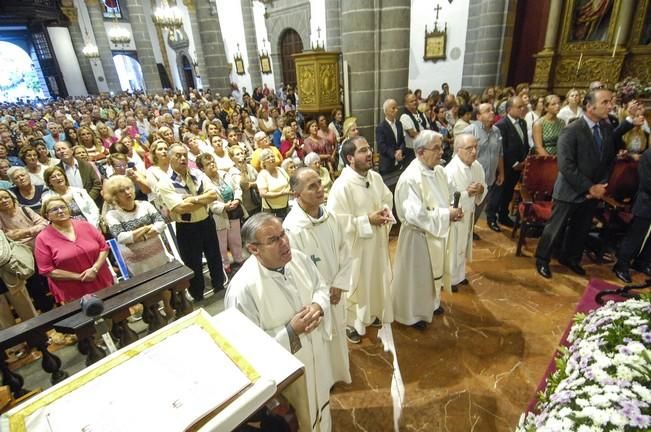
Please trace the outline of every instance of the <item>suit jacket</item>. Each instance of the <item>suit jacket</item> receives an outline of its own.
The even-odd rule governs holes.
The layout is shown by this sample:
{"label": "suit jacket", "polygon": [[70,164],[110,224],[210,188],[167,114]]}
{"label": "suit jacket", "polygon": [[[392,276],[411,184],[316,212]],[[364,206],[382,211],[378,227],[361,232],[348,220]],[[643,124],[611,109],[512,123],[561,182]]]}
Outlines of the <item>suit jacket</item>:
{"label": "suit jacket", "polygon": [[526,120],[518,119],[523,135],[523,139],[521,139],[513,124],[507,115],[498,122],[496,124],[500,131],[502,136],[503,154],[505,170],[512,170],[513,165],[517,162],[523,162],[529,153],[530,149],[528,139]]}
{"label": "suit jacket", "polygon": [[595,184],[607,182],[613,167],[617,151],[614,140],[613,129],[610,123],[606,121],[600,122],[600,129],[603,140],[603,150],[600,155],[594,139],[593,133],[585,119],[582,117],[567,126],[562,130],[557,143],[557,157],[559,172],[553,191],[553,199],[560,201],[574,203],[584,202],[589,189]]}
{"label": "suit jacket", "polygon": [[[80,174],[82,181],[83,187],[88,193],[92,199],[96,202],[100,201],[100,194],[102,187],[101,179],[99,177],[94,167],[88,162],[77,159]],[[65,171],[64,161],[60,161],[59,166]]]}
{"label": "suit jacket", "polygon": [[394,154],[397,149],[402,149],[403,153],[405,152],[406,146],[404,138],[404,133],[402,125],[398,119],[395,121],[397,132],[397,140],[390,125],[385,118],[376,128],[376,142],[377,148],[380,154],[380,165],[379,170],[381,174],[393,171],[396,169],[395,159]]}
{"label": "suit jacket", "polygon": [[639,181],[640,181],[636,198],[633,208],[633,213],[635,216],[644,218],[651,219],[651,152],[648,148],[641,156],[638,168],[639,176]]}

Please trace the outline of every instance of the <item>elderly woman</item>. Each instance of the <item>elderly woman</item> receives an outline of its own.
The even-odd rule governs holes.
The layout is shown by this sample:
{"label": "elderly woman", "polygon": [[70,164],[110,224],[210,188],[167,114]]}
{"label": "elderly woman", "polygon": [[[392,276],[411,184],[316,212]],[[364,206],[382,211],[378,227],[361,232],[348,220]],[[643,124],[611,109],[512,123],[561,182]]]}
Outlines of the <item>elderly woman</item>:
{"label": "elderly woman", "polygon": [[162,140],[163,139],[169,146],[174,143],[175,143],[176,140],[174,135],[174,131],[170,128],[166,126],[165,126],[158,128],[158,133]]}
{"label": "elderly woman", "polygon": [[241,266],[244,261],[242,254],[242,247],[240,229],[240,220],[245,216],[242,207],[242,191],[236,178],[230,173],[220,172],[212,154],[204,153],[197,160],[197,165],[213,184],[218,194],[218,200],[214,202],[211,208],[216,225],[222,262],[226,272],[231,274],[231,261],[228,255],[229,249],[233,258],[233,266],[235,271]]}
{"label": "elderly woman", "polygon": [[123,175],[116,174],[106,181],[103,188],[105,200],[113,205],[113,209],[108,211],[105,218],[109,231],[117,241],[122,255],[129,270],[132,274],[139,274],[157,267],[169,262],[172,258],[167,252],[160,235],[166,227],[165,221],[153,205],[146,201],[136,200],[136,195],[133,183],[129,178]]}
{"label": "elderly woman", "polygon": [[262,170],[261,157],[261,152],[266,149],[272,152],[276,160],[277,165],[281,165],[280,164],[283,158],[278,149],[270,145],[270,141],[268,137],[264,132],[260,131],[255,134],[255,140],[256,148],[252,155],[251,160],[251,165],[258,171]]}
{"label": "elderly woman", "polygon": [[40,140],[36,140],[33,144],[38,156],[38,160],[40,164],[46,167],[53,166],[59,164],[60,160],[56,158],[51,157],[46,145],[44,141]]}
{"label": "elderly woman", "polygon": [[241,147],[245,154],[245,157],[250,157],[253,152],[253,148],[246,142],[238,140],[239,134],[237,129],[229,128],[227,132],[227,144],[229,148],[232,147],[237,146]]}
{"label": "elderly woman", "polygon": [[69,216],[74,219],[87,221],[96,227],[99,225],[99,210],[97,206],[85,189],[76,187],[70,185],[63,169],[58,166],[47,168],[44,175],[46,184],[49,189],[43,196],[44,203],[49,198],[53,196],[60,196],[68,205]]}
{"label": "elderly woman", "polygon": [[35,213],[40,213],[42,197],[46,189],[44,184],[36,185],[32,183],[31,177],[25,167],[12,167],[8,173],[11,180],[15,186],[9,190],[16,196],[16,197],[20,205],[31,208]]}
{"label": "elderly woman", "polygon": [[53,196],[43,201],[42,214],[51,224],[36,237],[35,252],[36,262],[39,272],[47,278],[50,290],[57,302],[65,303],[77,300],[86,294],[90,294],[112,285],[114,281],[106,261],[109,249],[104,238],[99,230],[86,221],[72,219],[69,203],[59,196]]}
{"label": "elderly woman", "polygon": [[20,159],[23,161],[31,179],[32,183],[35,185],[44,185],[43,173],[46,167],[39,162],[38,158],[38,154],[35,148],[29,146],[25,146],[20,150],[19,155]]}
{"label": "elderly woman", "polygon": [[168,146],[167,142],[161,139],[157,139],[151,146],[151,157],[154,164],[147,169],[146,174],[147,181],[153,191],[149,195],[149,200],[160,212],[164,218],[168,218],[168,212],[159,198],[157,190],[157,186],[161,180],[167,179],[171,177],[173,173],[168,154]]}
{"label": "elderly woman", "polygon": [[[5,288],[5,295],[0,301],[0,326],[4,325],[6,316],[4,308],[8,299],[12,304],[22,321],[35,316],[34,306],[42,312],[50,311],[54,305],[52,298],[48,296],[47,282],[39,273],[35,273],[25,281],[13,279],[4,281],[0,286],[0,292]],[[0,228],[10,240],[26,244],[33,252],[35,237],[47,227],[47,221],[29,208],[20,206],[16,198],[10,191],[2,190],[0,194]],[[28,298],[32,296],[34,303]],[[11,320],[13,323],[13,318],[10,314]]]}
{"label": "elderly woman", "polygon": [[313,169],[320,177],[322,186],[327,197],[327,195],[332,185],[332,181],[329,172],[325,167],[321,166],[320,162],[319,155],[313,153],[309,153],[304,160],[305,166]]}
{"label": "elderly woman", "polygon": [[235,179],[238,183],[242,192],[242,203],[245,213],[245,217],[258,211],[261,202],[255,200],[253,195],[259,199],[256,182],[257,176],[257,172],[251,165],[247,163],[244,153],[240,147],[231,147],[229,150],[229,155],[235,164],[235,166],[232,171]]}
{"label": "elderly woman", "polygon": [[303,144],[300,139],[296,135],[294,129],[290,126],[286,126],[283,130],[283,139],[280,146],[280,151],[284,159],[288,159],[289,158],[303,161],[305,154],[303,148]]}
{"label": "elderly woman", "polygon": [[109,154],[118,153],[124,153],[124,148],[126,148],[126,152],[129,162],[133,163],[135,169],[142,172],[146,171],[146,167],[142,156],[146,153],[140,144],[129,135],[123,137],[116,143],[109,148]]}
{"label": "elderly woman", "polygon": [[288,202],[291,192],[289,185],[289,177],[283,169],[278,167],[275,157],[270,149],[264,149],[261,153],[260,157],[263,168],[258,175],[256,182],[262,202],[262,211],[273,214],[283,220],[288,211]]}
{"label": "elderly woman", "polygon": [[9,189],[13,187],[13,185],[10,180],[8,176],[8,171],[11,167],[11,163],[6,159],[0,157],[0,189]]}
{"label": "elderly woman", "polygon": [[111,173],[110,178],[116,175],[125,176],[131,180],[135,189],[135,196],[137,200],[147,200],[147,196],[152,192],[151,188],[144,173],[137,171],[131,162],[129,162],[127,156],[121,153],[114,153],[109,158],[109,164],[111,167]]}
{"label": "elderly woman", "polygon": [[[307,136],[304,141],[304,149],[305,153],[315,152],[320,156],[322,163],[326,164],[330,168],[332,168],[332,154],[335,148],[335,144],[323,138],[319,132],[319,126],[316,121],[312,120],[306,123],[306,128]],[[327,129],[327,122],[324,127]]]}

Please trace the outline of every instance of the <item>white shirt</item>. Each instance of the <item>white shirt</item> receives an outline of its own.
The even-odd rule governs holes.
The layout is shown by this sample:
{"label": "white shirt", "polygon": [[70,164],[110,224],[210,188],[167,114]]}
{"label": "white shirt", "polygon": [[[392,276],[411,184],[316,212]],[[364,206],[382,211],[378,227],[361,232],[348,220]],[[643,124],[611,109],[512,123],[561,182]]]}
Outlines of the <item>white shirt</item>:
{"label": "white shirt", "polygon": [[385,118],[385,119],[390,126],[393,132],[396,142],[398,141],[397,128],[395,121],[391,121],[387,118]]}
{"label": "white shirt", "polygon": [[68,180],[69,185],[74,187],[83,188],[83,182],[80,174],[78,161],[75,158],[73,165],[69,165],[65,162],[63,162],[64,169]]}

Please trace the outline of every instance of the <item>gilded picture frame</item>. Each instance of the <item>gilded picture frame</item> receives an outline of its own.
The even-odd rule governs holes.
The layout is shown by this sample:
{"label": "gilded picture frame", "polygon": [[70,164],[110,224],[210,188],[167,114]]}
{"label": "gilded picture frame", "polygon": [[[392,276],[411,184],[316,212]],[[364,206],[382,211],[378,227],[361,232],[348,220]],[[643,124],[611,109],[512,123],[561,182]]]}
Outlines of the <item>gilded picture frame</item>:
{"label": "gilded picture frame", "polygon": [[423,60],[426,61],[435,61],[434,62],[446,59],[447,31],[447,26],[441,31],[435,26],[433,31],[429,32],[425,28],[425,34],[424,53]]}
{"label": "gilded picture frame", "polygon": [[240,57],[235,57],[234,60],[235,70],[238,75],[245,75],[245,67],[243,59]]}
{"label": "gilded picture frame", "polygon": [[271,74],[272,72],[271,65],[271,61],[268,55],[264,54],[260,56],[260,62],[261,72],[264,74]]}
{"label": "gilded picture frame", "polygon": [[587,14],[591,0],[570,0],[565,3],[564,15],[561,37],[561,51],[566,53],[571,52],[575,53],[586,52],[592,50],[605,50],[612,49],[617,37],[617,23],[622,0],[612,0],[607,8],[601,11],[601,14],[593,12],[597,16],[585,17],[580,17],[581,14]]}

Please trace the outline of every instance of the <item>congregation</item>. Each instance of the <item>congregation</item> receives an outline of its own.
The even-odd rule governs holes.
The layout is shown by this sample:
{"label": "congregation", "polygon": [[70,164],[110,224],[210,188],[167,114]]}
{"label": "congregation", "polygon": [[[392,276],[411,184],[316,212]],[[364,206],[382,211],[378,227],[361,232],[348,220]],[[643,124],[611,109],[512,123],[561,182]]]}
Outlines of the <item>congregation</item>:
{"label": "congregation", "polygon": [[[559,172],[553,191],[554,205],[535,252],[535,269],[542,277],[551,278],[551,256],[576,274],[586,275],[580,263],[596,209],[606,192],[608,179],[617,159],[630,158],[639,161],[640,183],[629,231],[619,245],[613,270],[621,281],[631,283],[630,268],[651,275],[651,242],[644,242],[651,222],[651,173],[650,132],[641,103],[620,98],[599,81],[584,89],[571,89],[565,96],[532,94],[527,83],[511,88],[490,87],[478,96],[461,89],[453,94],[446,83],[425,97],[420,90],[409,91],[401,102],[389,98],[382,106],[384,118],[375,128],[375,148],[358,131],[357,119],[340,109],[313,118],[300,112],[300,96],[290,87],[256,89],[251,95],[235,86],[228,97],[198,90],[160,95],[130,94],[0,105],[0,226],[3,241],[23,243],[34,252],[37,270],[28,280],[12,279],[0,271],[0,329],[112,285],[115,279],[106,239],[115,239],[129,272],[135,275],[162,265],[178,256],[194,273],[188,292],[197,303],[205,297],[204,261],[214,293],[226,289],[225,307],[235,307],[305,364],[306,387],[290,386],[285,395],[296,408],[302,430],[331,430],[329,392],[336,382],[351,382],[347,343],[359,343],[369,329],[396,322],[423,330],[443,311],[440,291],[455,293],[468,284],[466,265],[472,258],[473,241],[480,240],[473,227],[484,213],[488,227],[497,233],[516,224],[511,215],[527,157],[555,157]],[[393,226],[400,226],[394,263],[389,256],[389,236]],[[384,181],[393,174],[400,176],[394,185]],[[167,296],[165,314],[174,315]]]}

